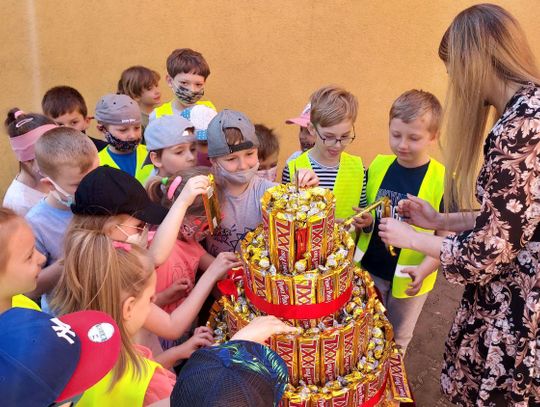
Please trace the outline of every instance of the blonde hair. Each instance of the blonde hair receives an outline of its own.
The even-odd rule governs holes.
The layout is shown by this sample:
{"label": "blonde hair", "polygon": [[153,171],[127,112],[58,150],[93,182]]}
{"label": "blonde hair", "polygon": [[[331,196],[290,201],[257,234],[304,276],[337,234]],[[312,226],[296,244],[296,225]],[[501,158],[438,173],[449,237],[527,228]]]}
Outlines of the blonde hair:
{"label": "blonde hair", "polygon": [[154,271],[153,263],[147,251],[134,245],[129,245],[130,250],[114,247],[111,239],[101,230],[110,217],[75,216],[66,233],[65,246],[64,271],[54,291],[50,305],[59,315],[84,310],[98,310],[108,313],[116,322],[120,330],[122,345],[120,356],[113,370],[113,377],[110,388],[126,373],[128,362],[133,366],[134,380],[139,379],[145,368],[142,358],[135,349],[124,323],[123,312],[123,302],[126,297],[138,297],[144,291]]}
{"label": "blonde hair", "polygon": [[35,145],[35,151],[37,163],[42,173],[54,179],[61,173],[63,166],[68,166],[77,167],[81,173],[88,171],[97,159],[97,149],[90,139],[83,133],[74,129],[62,126],[45,132],[37,141]]}
{"label": "blonde hair", "polygon": [[444,133],[443,148],[446,160],[445,199],[445,207],[447,212],[451,206],[457,204],[471,211],[473,205],[474,184],[478,172],[490,107],[485,104],[486,91],[494,79],[498,79],[502,90],[511,83],[524,84],[531,82],[540,83],[540,77],[525,35],[516,19],[500,6],[489,4],[481,4],[470,7],[457,15],[443,36],[439,49],[439,56],[446,63],[449,74],[449,82],[446,107],[446,129]]}
{"label": "blonde hair", "polygon": [[349,120],[354,123],[357,117],[358,105],[357,99],[354,95],[342,88],[334,85],[329,85],[319,89],[312,94],[310,98],[311,108],[310,115],[310,119],[313,124],[323,127],[327,127],[335,125],[347,120]]}
{"label": "blonde hair", "polygon": [[4,271],[10,255],[9,251],[7,250],[7,246],[9,241],[13,235],[14,231],[13,222],[16,221],[24,222],[23,218],[10,209],[5,207],[0,207],[0,245],[3,249],[0,252],[0,272]]}
{"label": "blonde hair", "polygon": [[410,123],[418,118],[430,113],[430,120],[428,130],[430,133],[435,134],[439,132],[442,115],[442,107],[436,96],[426,91],[413,89],[405,92],[396,99],[392,105],[389,115],[389,121],[390,121],[396,118],[401,120],[405,123]]}

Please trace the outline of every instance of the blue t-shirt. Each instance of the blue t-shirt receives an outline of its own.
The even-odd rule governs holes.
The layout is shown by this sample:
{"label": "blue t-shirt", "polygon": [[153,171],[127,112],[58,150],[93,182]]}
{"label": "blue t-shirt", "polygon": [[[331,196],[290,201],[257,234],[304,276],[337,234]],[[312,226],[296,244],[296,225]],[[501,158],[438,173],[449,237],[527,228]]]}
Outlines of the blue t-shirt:
{"label": "blue t-shirt", "polygon": [[109,149],[108,151],[111,157],[121,170],[129,174],[135,178],[137,159],[137,152],[136,148],[133,152],[126,154],[118,154],[114,153]]}
{"label": "blue t-shirt", "polygon": [[[430,163],[414,168],[407,168],[402,166],[395,160],[388,169],[377,193],[375,201],[387,195],[391,201],[391,216],[396,219],[400,219],[397,210],[397,206],[400,200],[407,198],[407,193],[417,195]],[[374,228],[368,248],[364,256],[361,261],[361,265],[370,273],[380,278],[388,281],[392,281],[400,251],[399,247],[394,248],[397,256],[392,256],[388,251],[385,245],[378,235],[379,223],[381,216],[382,208],[376,208],[376,216]]]}

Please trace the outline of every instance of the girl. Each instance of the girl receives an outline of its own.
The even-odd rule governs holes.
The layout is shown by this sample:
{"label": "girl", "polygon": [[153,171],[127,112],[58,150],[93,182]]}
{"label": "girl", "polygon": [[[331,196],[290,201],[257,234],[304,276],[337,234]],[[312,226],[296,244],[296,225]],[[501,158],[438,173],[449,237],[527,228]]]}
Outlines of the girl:
{"label": "girl", "polygon": [[[191,291],[195,283],[195,277],[198,269],[205,272],[216,259],[206,252],[199,242],[206,238],[208,227],[202,197],[198,196],[187,210],[173,250],[167,261],[157,268],[156,304],[160,306],[166,311],[170,313],[179,306]],[[211,170],[207,167],[194,167],[194,168],[181,171],[168,178],[152,178],[147,185],[147,191],[151,200],[164,206],[170,208],[179,197],[181,192],[191,178],[199,176],[207,176]]]}
{"label": "girl", "polygon": [[[152,311],[156,278],[152,259],[147,250],[133,244],[113,240],[101,231],[90,231],[73,225],[66,236],[64,271],[51,301],[51,306],[61,314],[84,310],[96,310],[105,312],[112,316],[120,330],[122,345],[120,356],[113,370],[98,383],[85,392],[78,405],[85,406],[147,405],[165,398],[169,396],[176,377],[153,359],[150,350],[134,343],[133,338],[142,327]],[[167,351],[175,354],[175,358],[187,358],[196,348],[211,344],[212,338],[210,331],[194,335],[188,342]]]}
{"label": "girl", "polygon": [[41,175],[35,159],[34,145],[38,138],[48,130],[56,127],[53,121],[46,117],[40,114],[31,113],[27,114],[17,108],[13,108],[8,113],[5,124],[10,139],[10,143],[13,150],[19,163],[19,171],[7,190],[4,198],[3,205],[12,209],[23,216],[38,202],[43,198],[49,190],[48,187],[40,182]]}
{"label": "girl", "polygon": [[[540,344],[538,340],[540,314],[540,74],[519,23],[505,10],[493,4],[481,4],[466,9],[456,17],[442,38],[438,53],[446,66],[450,78],[448,112],[446,178],[447,204],[456,202],[470,211],[440,215],[426,202],[415,197],[401,202],[401,214],[414,224],[423,228],[446,229],[457,233],[446,238],[421,233],[394,219],[383,219],[379,234],[387,244],[413,249],[441,259],[441,267],[447,279],[465,286],[463,297],[447,340],[441,382],[443,391],[453,403],[470,406],[540,406]],[[483,151],[483,165],[476,181],[477,199],[481,206],[478,212],[471,211],[474,180]],[[484,129],[492,106],[500,117],[486,138]]]}
{"label": "girl", "polygon": [[31,229],[24,219],[9,208],[0,207],[0,245],[3,249],[0,253],[0,314],[12,307],[22,307],[40,310],[39,306],[22,294],[34,290],[37,284],[37,277],[46,258],[35,248],[35,239]]}

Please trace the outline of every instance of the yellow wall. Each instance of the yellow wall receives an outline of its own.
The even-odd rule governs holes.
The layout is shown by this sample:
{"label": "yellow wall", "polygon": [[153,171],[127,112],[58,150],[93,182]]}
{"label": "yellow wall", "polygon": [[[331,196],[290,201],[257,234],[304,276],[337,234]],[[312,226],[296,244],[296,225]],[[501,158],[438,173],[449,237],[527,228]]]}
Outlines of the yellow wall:
{"label": "yellow wall", "polygon": [[[28,111],[39,111],[42,94],[54,85],[71,85],[81,90],[92,113],[98,97],[114,90],[121,71],[131,65],[142,64],[157,70],[165,76],[165,59],[173,48],[190,47],[203,53],[210,65],[212,72],[207,82],[206,94],[219,109],[227,107],[243,111],[253,120],[275,128],[280,136],[282,161],[297,148],[297,128],[283,124],[284,120],[299,114],[314,89],[328,83],[340,84],[357,95],[361,107],[356,125],[357,139],[349,149],[369,163],[376,153],[387,153],[387,113],[393,99],[408,88],[423,88],[444,99],[446,80],[444,67],[437,57],[437,49],[441,35],[457,12],[479,1],[461,0],[344,0],[340,1],[290,0],[250,0],[220,1],[198,0],[157,1],[111,0],[90,1],[78,0],[2,0],[2,11],[0,64],[3,90],[0,94],[0,113],[3,119],[10,107],[17,106]],[[535,54],[540,58],[540,0],[508,0],[495,2],[510,10],[523,25]],[[5,136],[0,138],[1,170],[0,192],[4,192],[16,171],[17,166]],[[171,95],[163,80],[161,84],[165,100]],[[98,134],[93,126],[91,134]]]}

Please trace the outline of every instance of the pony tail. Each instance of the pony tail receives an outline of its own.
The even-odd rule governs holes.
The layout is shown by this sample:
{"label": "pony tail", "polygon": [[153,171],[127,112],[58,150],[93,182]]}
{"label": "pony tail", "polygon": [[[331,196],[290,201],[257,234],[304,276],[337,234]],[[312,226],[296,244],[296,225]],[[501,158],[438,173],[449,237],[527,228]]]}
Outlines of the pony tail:
{"label": "pony tail", "polygon": [[166,177],[164,178],[156,176],[149,179],[146,186],[146,190],[150,200],[155,203],[168,207],[172,206],[170,202],[167,202],[166,195],[165,191],[168,186],[169,182],[169,178]]}

